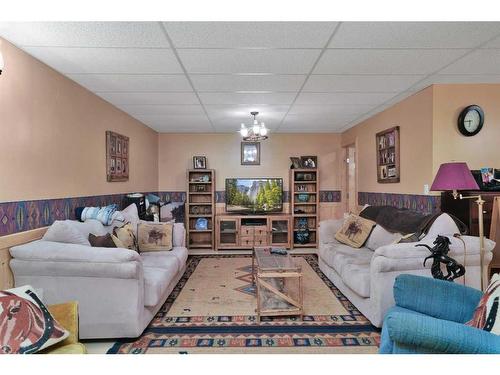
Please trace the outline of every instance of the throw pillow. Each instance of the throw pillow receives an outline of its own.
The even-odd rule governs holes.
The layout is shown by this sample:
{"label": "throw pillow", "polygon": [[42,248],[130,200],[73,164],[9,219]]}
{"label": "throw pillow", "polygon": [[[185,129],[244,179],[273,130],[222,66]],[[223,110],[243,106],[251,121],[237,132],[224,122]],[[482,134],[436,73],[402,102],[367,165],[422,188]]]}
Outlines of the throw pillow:
{"label": "throw pillow", "polygon": [[90,246],[90,244],[86,237],[85,237],[72,225],[70,219],[65,221],[55,221],[48,229],[42,238],[42,240],[47,241],[75,244]]}
{"label": "throw pillow", "polygon": [[141,252],[159,251],[172,250],[172,242],[173,224],[167,223],[156,223],[150,222],[146,223],[142,222],[138,224],[138,245]]}
{"label": "throw pillow", "polygon": [[97,236],[91,233],[90,232],[88,239],[92,247],[116,248],[117,246],[114,241],[111,234],[107,234],[102,236]]}
{"label": "throw pillow", "polygon": [[500,274],[494,274],[483,296],[480,300],[471,320],[466,323],[467,325],[487,331],[500,336],[500,311],[499,307],[500,299]]}
{"label": "throw pillow", "polygon": [[128,249],[137,251],[137,242],[133,227],[131,223],[127,223],[126,225],[120,228],[118,227],[114,227],[113,233],[122,244],[123,245],[118,247],[123,247]]}
{"label": "throw pillow", "polygon": [[336,234],[335,238],[340,242],[356,248],[363,246],[373,228],[376,224],[375,222],[367,219],[365,219],[351,213],[344,222],[342,226]]}
{"label": "throw pillow", "polygon": [[366,247],[374,251],[380,247],[384,246],[398,243],[403,237],[400,233],[392,233],[388,231],[380,225],[375,225],[366,242]]}
{"label": "throw pillow", "polygon": [[53,317],[37,295],[32,287],[28,285],[4,291],[0,291],[0,353],[9,354],[26,354],[35,353],[66,339],[70,335]]}

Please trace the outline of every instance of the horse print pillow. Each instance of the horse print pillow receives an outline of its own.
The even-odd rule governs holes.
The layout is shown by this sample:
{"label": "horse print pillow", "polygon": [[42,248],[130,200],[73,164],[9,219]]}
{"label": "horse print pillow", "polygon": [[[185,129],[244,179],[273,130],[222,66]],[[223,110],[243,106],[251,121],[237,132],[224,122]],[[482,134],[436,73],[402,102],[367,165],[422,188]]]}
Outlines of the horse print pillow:
{"label": "horse print pillow", "polygon": [[66,339],[70,334],[55,320],[36,294],[31,286],[26,286],[20,287],[4,291],[0,291],[0,354],[26,354],[35,353]]}
{"label": "horse print pillow", "polygon": [[172,242],[173,224],[169,223],[140,222],[138,228],[138,246],[140,252],[163,251],[167,251],[172,249]]}
{"label": "horse print pillow", "polygon": [[467,325],[487,331],[500,336],[500,311],[499,307],[500,301],[500,274],[494,274],[483,296],[480,300],[471,320],[466,323]]}
{"label": "horse print pillow", "polygon": [[343,243],[355,248],[360,248],[365,243],[371,232],[376,223],[373,221],[365,219],[351,213],[346,219],[341,227],[336,234],[335,237],[339,242]]}

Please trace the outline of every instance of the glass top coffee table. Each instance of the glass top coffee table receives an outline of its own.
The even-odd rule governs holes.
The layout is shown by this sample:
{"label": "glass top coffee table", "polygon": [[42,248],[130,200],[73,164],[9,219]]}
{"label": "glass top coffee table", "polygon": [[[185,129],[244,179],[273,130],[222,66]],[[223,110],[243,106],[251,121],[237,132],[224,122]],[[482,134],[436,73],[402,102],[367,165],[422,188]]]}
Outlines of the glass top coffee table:
{"label": "glass top coffee table", "polygon": [[256,285],[257,303],[257,317],[259,322],[262,316],[290,316],[290,315],[303,317],[303,276],[301,266],[288,254],[284,255],[270,254],[271,247],[254,247],[252,259],[252,268],[253,280]]}

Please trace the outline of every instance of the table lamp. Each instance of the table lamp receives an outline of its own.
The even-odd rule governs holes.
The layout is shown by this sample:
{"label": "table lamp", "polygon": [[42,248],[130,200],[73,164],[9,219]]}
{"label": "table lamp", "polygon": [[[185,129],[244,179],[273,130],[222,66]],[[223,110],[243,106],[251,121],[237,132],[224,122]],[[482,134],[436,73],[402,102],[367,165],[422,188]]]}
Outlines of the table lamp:
{"label": "table lamp", "polygon": [[483,207],[485,202],[480,195],[468,196],[465,197],[458,193],[459,190],[480,190],[479,186],[472,175],[469,168],[465,162],[451,162],[441,164],[432,184],[430,191],[452,191],[454,199],[476,199],[475,202],[478,206],[479,233],[480,245],[480,268],[481,290],[484,290],[485,281],[484,278],[485,276],[483,268],[484,238]]}

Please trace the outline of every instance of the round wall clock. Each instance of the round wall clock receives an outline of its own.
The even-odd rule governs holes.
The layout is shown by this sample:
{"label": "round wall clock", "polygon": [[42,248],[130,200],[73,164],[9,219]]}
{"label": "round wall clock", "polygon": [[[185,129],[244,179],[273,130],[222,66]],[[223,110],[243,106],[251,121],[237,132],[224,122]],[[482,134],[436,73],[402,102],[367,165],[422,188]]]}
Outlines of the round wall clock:
{"label": "round wall clock", "polygon": [[471,105],[463,109],[458,118],[458,131],[465,136],[473,136],[479,133],[483,126],[484,122],[484,113],[480,106],[475,105]]}

